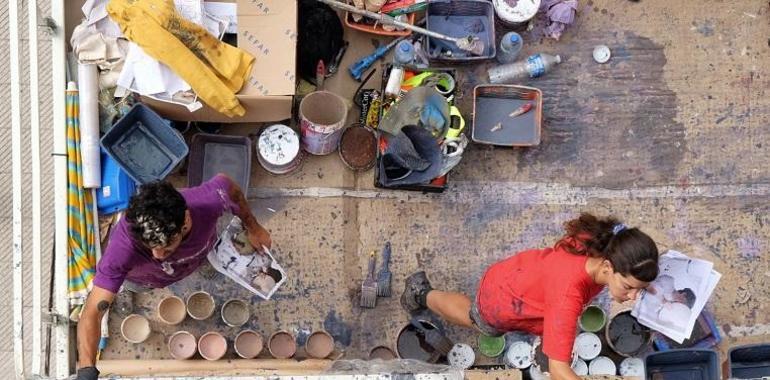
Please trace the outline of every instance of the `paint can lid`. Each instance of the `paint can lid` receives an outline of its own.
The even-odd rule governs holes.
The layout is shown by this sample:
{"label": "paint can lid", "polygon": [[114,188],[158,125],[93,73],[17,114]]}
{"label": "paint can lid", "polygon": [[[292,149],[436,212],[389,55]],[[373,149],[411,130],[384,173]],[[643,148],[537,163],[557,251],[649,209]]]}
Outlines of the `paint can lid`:
{"label": "paint can lid", "polygon": [[613,361],[609,358],[605,356],[599,356],[590,362],[589,367],[589,375],[616,375],[617,370],[615,365]]}
{"label": "paint can lid", "polygon": [[605,45],[599,45],[594,48],[593,53],[593,59],[598,63],[602,64],[608,62],[611,56],[611,52],[609,48]]}
{"label": "paint can lid", "polygon": [[263,131],[258,140],[257,147],[259,156],[271,164],[276,165],[285,165],[293,161],[299,152],[300,146],[298,134],[288,126],[280,124],[276,124],[268,127]]}
{"label": "paint can lid", "polygon": [[585,332],[578,335],[574,344],[574,349],[580,359],[591,360],[595,358],[600,354],[602,346],[600,338],[594,333]]}
{"label": "paint can lid", "polygon": [[505,362],[508,366],[519,369],[524,369],[532,365],[532,346],[528,342],[522,341],[516,341],[511,344],[505,354]]}
{"label": "paint can lid", "polygon": [[475,360],[475,354],[473,350],[469,345],[463,343],[455,344],[448,354],[447,357],[450,366],[461,369],[468,369],[474,364]]}
{"label": "paint can lid", "polygon": [[587,363],[584,360],[580,359],[576,359],[572,365],[572,368],[576,375],[581,376],[587,376],[589,371]]}
{"label": "paint can lid", "polygon": [[619,372],[621,376],[644,376],[644,363],[642,359],[636,358],[625,358],[620,364],[619,368]]}

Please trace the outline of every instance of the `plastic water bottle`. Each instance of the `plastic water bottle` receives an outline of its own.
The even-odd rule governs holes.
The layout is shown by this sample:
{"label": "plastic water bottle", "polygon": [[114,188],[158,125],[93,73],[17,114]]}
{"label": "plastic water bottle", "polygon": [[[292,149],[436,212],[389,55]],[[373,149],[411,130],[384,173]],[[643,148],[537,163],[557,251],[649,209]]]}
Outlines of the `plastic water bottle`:
{"label": "plastic water bottle", "polygon": [[557,64],[562,61],[559,55],[555,56],[543,53],[539,53],[530,56],[525,60],[513,63],[499,65],[488,70],[489,80],[491,84],[509,83],[526,79],[539,77],[552,69]]}
{"label": "plastic water bottle", "polygon": [[502,37],[499,50],[496,56],[499,63],[510,63],[515,61],[523,46],[523,41],[520,35],[515,32],[508,32]]}
{"label": "plastic water bottle", "polygon": [[411,42],[407,40],[403,40],[397,44],[395,48],[394,59],[395,64],[401,66],[410,64],[414,61],[415,57],[415,49]]}

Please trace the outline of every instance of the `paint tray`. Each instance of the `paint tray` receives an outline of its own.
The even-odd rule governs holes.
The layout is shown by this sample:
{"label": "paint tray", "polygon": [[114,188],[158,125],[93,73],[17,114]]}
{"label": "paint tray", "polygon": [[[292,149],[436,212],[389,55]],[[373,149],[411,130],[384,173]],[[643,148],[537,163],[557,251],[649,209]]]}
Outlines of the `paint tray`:
{"label": "paint tray", "polygon": [[716,351],[697,349],[681,349],[655,353],[648,355],[645,359],[645,380],[717,380],[721,379],[718,355]]}
{"label": "paint tray", "polygon": [[770,377],[770,344],[757,344],[755,345],[746,345],[730,348],[728,355],[729,378],[733,379],[750,379]]}
{"label": "paint tray", "polygon": [[[493,4],[486,0],[434,0],[429,3],[426,12],[426,29],[452,37],[463,38],[471,35],[480,39],[484,46],[482,54],[478,56],[473,55],[460,49],[452,42],[429,37],[426,37],[426,49],[431,60],[435,60],[455,63],[476,61],[490,59],[496,57],[495,20],[495,13]],[[441,54],[440,51],[451,51],[451,55]]]}
{"label": "paint tray", "polygon": [[[542,110],[542,91],[536,88],[514,85],[480,85],[475,87],[474,92],[473,119],[471,136],[474,142],[482,144],[516,147],[538,146],[541,140]],[[513,118],[509,117],[512,112],[527,103],[534,105],[531,110],[524,114]],[[491,130],[499,123],[503,125],[501,129],[495,131]]]}
{"label": "paint tray", "polygon": [[251,169],[251,158],[252,146],[251,139],[245,136],[236,136],[200,133],[193,135],[190,147],[190,154],[188,166],[188,187],[197,186],[220,173],[226,174],[236,182],[245,193],[249,185]]}
{"label": "paint tray", "polygon": [[170,126],[169,122],[162,118],[148,107],[139,102],[109,130],[101,139],[101,145],[108,155],[115,160],[126,173],[130,177],[139,184],[143,184],[164,179],[185,157],[188,152],[188,148],[181,134]]}

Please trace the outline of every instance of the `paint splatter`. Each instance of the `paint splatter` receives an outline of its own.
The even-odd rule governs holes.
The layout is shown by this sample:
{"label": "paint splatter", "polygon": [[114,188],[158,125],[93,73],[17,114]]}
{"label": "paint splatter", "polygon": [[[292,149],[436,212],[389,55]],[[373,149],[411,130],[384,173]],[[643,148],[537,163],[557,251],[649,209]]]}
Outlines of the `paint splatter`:
{"label": "paint splatter", "polygon": [[704,36],[709,37],[713,35],[715,30],[714,23],[713,25],[713,20],[707,19],[708,20],[704,20],[701,24],[698,24],[694,22],[692,24],[697,32]]}
{"label": "paint splatter", "polygon": [[342,320],[341,316],[339,316],[335,310],[330,310],[327,315],[324,321],[324,329],[339,343],[346,347],[351,344],[352,330],[350,326]]}
{"label": "paint splatter", "polygon": [[742,258],[750,260],[759,258],[761,256],[762,248],[762,242],[758,239],[754,237],[750,237],[746,236],[738,239],[737,244]]}

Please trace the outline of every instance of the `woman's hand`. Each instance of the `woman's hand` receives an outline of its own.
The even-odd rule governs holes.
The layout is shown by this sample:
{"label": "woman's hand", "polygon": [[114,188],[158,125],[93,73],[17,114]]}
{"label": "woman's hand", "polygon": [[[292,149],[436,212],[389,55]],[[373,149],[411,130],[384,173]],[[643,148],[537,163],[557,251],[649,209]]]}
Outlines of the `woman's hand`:
{"label": "woman's hand", "polygon": [[549,371],[551,380],[580,380],[581,378],[575,374],[571,367],[569,363],[555,360],[549,358]]}

